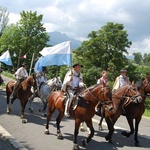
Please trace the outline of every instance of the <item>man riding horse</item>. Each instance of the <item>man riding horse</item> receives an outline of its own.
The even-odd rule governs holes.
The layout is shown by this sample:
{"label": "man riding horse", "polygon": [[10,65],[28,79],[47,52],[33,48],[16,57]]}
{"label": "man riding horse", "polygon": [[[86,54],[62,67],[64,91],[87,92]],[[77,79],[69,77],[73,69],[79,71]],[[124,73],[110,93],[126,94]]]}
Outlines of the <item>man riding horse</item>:
{"label": "man riding horse", "polygon": [[11,98],[15,97],[20,86],[21,82],[27,78],[28,76],[28,74],[26,69],[26,65],[24,62],[22,65],[22,67],[21,67],[16,71],[14,75],[16,79],[16,83],[15,83],[13,91],[11,95]]}
{"label": "man riding horse", "polygon": [[62,91],[67,92],[68,97],[67,100],[65,108],[65,116],[70,117],[70,116],[69,112],[72,101],[73,101],[74,95],[76,95],[77,88],[81,88],[85,86],[85,84],[83,82],[82,73],[81,75],[80,71],[83,66],[80,64],[78,63],[73,65],[73,69],[70,70],[66,73],[62,87]]}

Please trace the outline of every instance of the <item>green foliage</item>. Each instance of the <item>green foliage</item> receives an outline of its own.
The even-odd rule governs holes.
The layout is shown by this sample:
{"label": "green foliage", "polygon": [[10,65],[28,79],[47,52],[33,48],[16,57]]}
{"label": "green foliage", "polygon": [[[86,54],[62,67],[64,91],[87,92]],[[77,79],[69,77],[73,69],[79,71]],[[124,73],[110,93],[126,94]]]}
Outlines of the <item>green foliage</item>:
{"label": "green foliage", "polygon": [[7,8],[0,6],[0,38],[2,34],[4,29],[7,27],[8,21],[9,11],[8,13]]}
{"label": "green foliage", "polygon": [[[128,48],[129,48],[132,43],[128,39],[128,35],[122,24],[115,24],[111,22],[109,22],[99,30],[97,31],[92,31],[88,36],[89,40],[87,41],[83,41],[80,47],[76,50],[75,51],[76,56],[76,60],[79,60],[85,67],[86,65],[86,71],[84,68],[84,75],[87,80],[85,81],[89,84],[93,80],[95,80],[95,74],[90,77],[90,72],[94,72],[95,68],[98,70],[98,68],[101,68],[99,73],[96,74],[100,74],[101,70],[108,70],[111,75],[112,73],[111,80],[115,80],[114,79],[122,67],[124,67],[128,62],[127,58],[124,55],[124,53],[128,54],[127,49]],[[94,70],[92,71],[91,68],[93,68]]]}
{"label": "green foliage", "polygon": [[138,64],[142,64],[142,55],[139,51],[138,53],[133,53],[135,63]]}
{"label": "green foliage", "polygon": [[[27,61],[25,62],[30,68],[30,65],[33,54],[34,53],[36,59],[39,55],[39,51],[41,51],[46,45],[47,47],[47,41],[49,41],[49,37],[50,38],[47,33],[45,28],[43,26],[42,21],[43,15],[37,15],[37,12],[27,12],[23,11],[19,14],[21,14],[21,18],[19,22],[18,23],[14,25],[14,24],[11,25],[6,28],[5,29],[1,38],[0,39],[0,51],[6,51],[8,48],[12,57],[14,52],[18,55],[17,56],[15,59],[13,56],[12,60],[15,68],[21,67],[17,64],[21,64],[23,61]],[[27,54],[27,59],[21,60],[19,59],[24,55]]]}

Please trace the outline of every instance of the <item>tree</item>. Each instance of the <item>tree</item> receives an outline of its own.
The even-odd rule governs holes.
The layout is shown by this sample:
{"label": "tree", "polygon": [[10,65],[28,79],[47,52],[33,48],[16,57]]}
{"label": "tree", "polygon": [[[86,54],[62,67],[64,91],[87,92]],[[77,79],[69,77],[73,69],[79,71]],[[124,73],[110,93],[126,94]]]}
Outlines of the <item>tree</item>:
{"label": "tree", "polygon": [[[37,12],[26,12],[24,11],[19,14],[21,14],[21,18],[19,22],[18,23],[9,25],[4,31],[2,36],[0,40],[0,44],[1,44],[0,50],[6,51],[4,50],[9,49],[11,54],[13,55],[14,51],[19,57],[19,53],[21,56],[27,54],[27,58],[22,60],[22,61],[26,61],[27,64],[30,68],[30,63],[32,58],[32,54],[35,53],[35,57],[36,59],[39,55],[39,51],[41,51],[46,45],[47,47],[47,41],[48,43],[50,37],[48,35],[45,28],[44,28],[42,23],[41,23],[43,16],[44,15],[37,15]],[[17,64],[13,64],[16,66],[17,66]],[[17,61],[13,62],[16,63],[17,63]],[[21,57],[17,58],[20,59],[20,58]]]}
{"label": "tree", "polygon": [[140,65],[142,62],[142,54],[139,52],[135,53],[133,53],[135,63]]}
{"label": "tree", "polygon": [[8,23],[8,19],[9,13],[7,10],[7,8],[0,6],[0,38],[1,36],[3,31],[6,27]]}
{"label": "tree", "polygon": [[30,62],[32,55],[32,53],[35,53],[35,57],[36,57],[40,54],[37,53],[44,48],[47,44],[48,40],[49,42],[49,37],[47,33],[45,28],[44,28],[42,23],[41,23],[43,16],[44,15],[37,15],[37,12],[32,12],[30,11],[28,12],[23,11],[19,14],[21,14],[21,20],[19,22],[19,30],[21,31],[20,44],[21,49],[26,53],[29,58],[28,59]]}
{"label": "tree", "polygon": [[[125,58],[124,53],[128,54],[127,49],[128,48],[129,48],[132,43],[128,39],[128,35],[126,30],[124,30],[124,25],[115,23],[109,22],[99,30],[97,31],[92,31],[88,36],[88,38],[89,40],[83,42],[80,47],[76,50],[73,52],[76,53],[77,58],[75,59],[78,60],[82,62],[88,71],[92,66],[95,66],[97,68],[101,68],[101,70],[106,69],[104,70],[109,70],[110,74],[112,71],[112,73],[119,72],[121,68],[125,66],[128,62],[126,56]],[[111,67],[108,65],[111,64]],[[93,73],[92,71],[91,74]],[[113,69],[112,67],[113,65]]]}

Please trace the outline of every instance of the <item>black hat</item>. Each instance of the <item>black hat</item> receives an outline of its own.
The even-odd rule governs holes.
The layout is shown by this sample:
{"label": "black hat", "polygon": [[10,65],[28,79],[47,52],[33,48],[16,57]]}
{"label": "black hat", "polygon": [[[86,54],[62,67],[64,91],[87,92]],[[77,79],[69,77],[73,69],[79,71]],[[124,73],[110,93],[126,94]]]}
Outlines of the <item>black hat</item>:
{"label": "black hat", "polygon": [[77,66],[79,66],[83,67],[84,66],[78,63],[77,63],[73,65],[73,68]]}
{"label": "black hat", "polygon": [[46,67],[42,67],[42,71],[46,71]]}
{"label": "black hat", "polygon": [[127,70],[123,68],[119,71],[122,72],[127,72]]}
{"label": "black hat", "polygon": [[25,64],[24,62],[22,65],[23,67],[27,65]]}

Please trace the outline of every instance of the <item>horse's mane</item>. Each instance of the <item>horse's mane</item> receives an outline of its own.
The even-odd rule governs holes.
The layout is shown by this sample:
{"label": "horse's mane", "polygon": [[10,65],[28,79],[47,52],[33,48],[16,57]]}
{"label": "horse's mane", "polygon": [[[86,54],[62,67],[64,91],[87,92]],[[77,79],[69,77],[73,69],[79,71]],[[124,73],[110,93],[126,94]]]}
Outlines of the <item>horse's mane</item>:
{"label": "horse's mane", "polygon": [[116,90],[112,91],[112,93],[115,93],[119,91],[127,86],[131,85],[130,84],[126,84]]}
{"label": "horse's mane", "polygon": [[138,89],[142,86],[142,82],[143,82],[141,79],[139,82],[138,80],[135,84],[135,87],[139,88]]}
{"label": "horse's mane", "polygon": [[99,87],[100,84],[96,84],[92,85],[89,87],[85,89],[85,90],[80,93],[81,95],[92,89]]}

